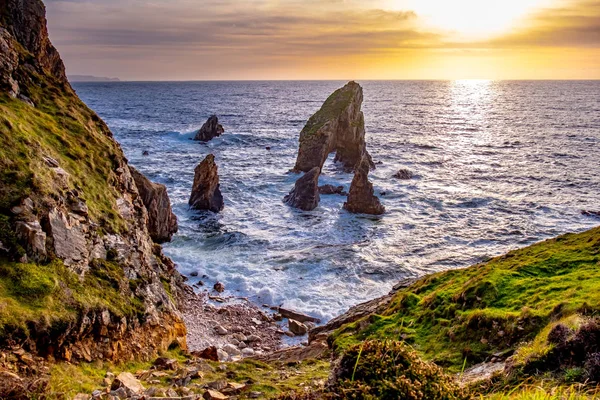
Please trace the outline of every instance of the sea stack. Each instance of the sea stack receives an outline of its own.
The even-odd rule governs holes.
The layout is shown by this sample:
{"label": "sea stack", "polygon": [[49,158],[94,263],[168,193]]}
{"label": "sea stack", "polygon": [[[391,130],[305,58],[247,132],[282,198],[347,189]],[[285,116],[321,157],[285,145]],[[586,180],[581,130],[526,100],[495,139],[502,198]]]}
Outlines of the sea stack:
{"label": "sea stack", "polygon": [[199,131],[195,134],[194,140],[198,141],[207,142],[211,140],[215,137],[217,137],[224,133],[225,131],[222,125],[220,124],[216,115],[212,115],[204,124]]}
{"label": "sea stack", "polygon": [[167,193],[167,189],[164,185],[152,182],[133,167],[129,166],[130,171],[136,185],[141,198],[148,212],[148,220],[147,225],[149,233],[153,241],[160,244],[171,241],[172,235],[178,231],[178,227],[177,218],[172,211],[170,200]]}
{"label": "sea stack", "polygon": [[364,118],[361,108],[363,97],[363,91],[360,85],[352,81],[336,91],[327,99],[319,111],[310,118],[300,135],[298,156],[293,172],[307,172],[316,167],[322,168],[329,154],[335,151],[336,155],[334,161],[340,163],[346,171],[353,171],[365,153],[371,167],[375,167],[366,151]]}
{"label": "sea stack", "polygon": [[220,188],[218,172],[218,168],[215,162],[213,154],[209,154],[196,168],[193,186],[191,196],[189,202],[190,207],[197,210],[208,210],[217,213],[224,209],[224,203]]}
{"label": "sea stack", "polygon": [[368,179],[368,175],[370,170],[370,161],[365,154],[361,160],[355,171],[355,174],[349,191],[348,200],[344,205],[344,209],[352,213],[363,214],[380,215],[385,213],[385,208],[374,194],[373,185]]}
{"label": "sea stack", "polygon": [[285,203],[291,206],[306,211],[314,210],[318,206],[320,199],[318,183],[320,172],[320,167],[315,167],[309,171],[296,181],[294,189],[283,199]]}

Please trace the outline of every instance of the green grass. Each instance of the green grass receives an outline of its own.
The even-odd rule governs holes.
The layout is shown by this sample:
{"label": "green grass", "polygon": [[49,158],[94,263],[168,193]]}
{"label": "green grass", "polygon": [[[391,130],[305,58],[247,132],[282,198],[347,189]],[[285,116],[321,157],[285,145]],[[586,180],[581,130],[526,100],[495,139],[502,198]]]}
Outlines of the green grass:
{"label": "green grass", "polygon": [[460,371],[466,357],[467,366],[482,362],[496,352],[519,348],[520,343],[532,341],[553,322],[575,315],[595,315],[600,309],[600,244],[600,227],[583,233],[566,235],[518,250],[466,269],[449,271],[428,276],[396,294],[391,304],[381,315],[374,315],[339,329],[332,337],[334,347],[339,350],[368,338],[381,338],[402,339],[414,346],[425,358],[456,372]]}
{"label": "green grass", "polygon": [[58,259],[46,265],[13,263],[0,260],[0,343],[10,338],[28,338],[32,328],[40,332],[51,332],[70,322],[76,321],[86,310],[108,310],[116,316],[144,318],[144,307],[140,300],[129,291],[128,282],[123,275],[123,270],[116,264],[100,260],[94,261],[89,272],[82,281],[78,275],[70,272]]}

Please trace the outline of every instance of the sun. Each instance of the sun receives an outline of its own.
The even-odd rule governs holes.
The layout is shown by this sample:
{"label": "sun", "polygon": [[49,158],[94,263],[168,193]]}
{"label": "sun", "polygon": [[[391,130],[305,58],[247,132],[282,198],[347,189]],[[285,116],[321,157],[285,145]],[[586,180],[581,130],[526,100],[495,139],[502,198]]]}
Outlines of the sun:
{"label": "sun", "polygon": [[522,18],[539,8],[550,5],[554,0],[503,0],[499,1],[477,0],[395,0],[393,7],[399,9],[408,7],[415,12],[424,25],[431,28],[452,32],[459,38],[466,39],[483,38],[507,32],[518,24]]}

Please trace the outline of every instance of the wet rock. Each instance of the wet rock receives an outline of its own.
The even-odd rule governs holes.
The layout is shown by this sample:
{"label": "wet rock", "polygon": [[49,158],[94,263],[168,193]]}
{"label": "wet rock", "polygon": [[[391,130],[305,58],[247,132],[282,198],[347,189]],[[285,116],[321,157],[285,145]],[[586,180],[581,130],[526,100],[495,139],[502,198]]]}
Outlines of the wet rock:
{"label": "wet rock", "polygon": [[585,216],[600,217],[600,211],[583,210],[582,209],[581,214]]}
{"label": "wet rock", "polygon": [[142,155],[145,156],[149,156],[150,155],[149,151],[145,150],[147,151],[143,151]]}
{"label": "wet rock", "polygon": [[204,400],[225,400],[229,398],[225,395],[217,391],[208,389],[203,395]]}
{"label": "wet rock", "polygon": [[373,184],[368,180],[369,168],[369,161],[365,155],[356,169],[355,174],[350,189],[347,202],[344,205],[344,209],[352,213],[380,215],[385,213],[385,208],[380,202],[378,198],[374,194]]}
{"label": "wet rock", "polygon": [[401,169],[393,175],[394,178],[402,180],[408,180],[412,179],[413,175],[413,173],[407,169]]}
{"label": "wet rock", "polygon": [[218,169],[214,159],[214,155],[210,154],[195,168],[195,176],[191,196],[189,202],[190,207],[197,210],[208,210],[214,212],[219,212],[224,208],[224,204],[219,182]]}
{"label": "wet rock", "polygon": [[148,221],[147,225],[151,238],[157,243],[162,243],[169,242],[174,234],[178,231],[178,225],[177,218],[172,210],[171,205],[166,186],[152,182],[142,174],[134,168],[130,166],[129,168],[141,198],[148,212]]}
{"label": "wet rock", "polygon": [[318,181],[320,173],[320,168],[316,166],[296,181],[294,189],[284,198],[284,202],[292,207],[305,211],[309,211],[313,210],[318,206],[320,199],[318,184]]}
{"label": "wet rock", "polygon": [[308,333],[308,327],[302,323],[298,321],[292,319],[288,319],[288,326],[290,331],[296,335],[300,336],[304,335]]}
{"label": "wet rock", "polygon": [[319,193],[322,195],[347,195],[347,193],[344,189],[344,186],[336,186],[327,184],[319,187]]}
{"label": "wet rock", "polygon": [[215,137],[219,136],[225,132],[223,126],[219,123],[217,115],[212,115],[203,125],[197,133],[193,139],[197,141],[207,142],[211,140]]}
{"label": "wet rock", "polygon": [[291,310],[280,307],[275,307],[275,310],[279,312],[284,318],[293,319],[300,322],[309,322],[320,323],[320,320],[318,318],[312,317],[308,315]]}
{"label": "wet rock", "polygon": [[325,102],[319,111],[310,118],[300,135],[298,155],[294,171],[299,172],[307,172],[316,167],[322,168],[330,152],[336,151],[335,162],[341,163],[345,170],[352,171],[360,161],[362,156],[366,154],[370,158],[366,152],[364,117],[361,108],[363,97],[362,87],[355,82],[350,82],[342,88],[334,92]]}
{"label": "wet rock", "polygon": [[116,378],[113,382],[111,388],[112,391],[116,391],[123,388],[128,396],[139,395],[143,394],[145,390],[143,386],[140,381],[135,378],[134,375],[128,372],[121,372]]}
{"label": "wet rock", "polygon": [[215,291],[220,292],[218,293],[223,293],[225,291],[225,287],[223,283],[219,282],[217,282],[213,287]]}

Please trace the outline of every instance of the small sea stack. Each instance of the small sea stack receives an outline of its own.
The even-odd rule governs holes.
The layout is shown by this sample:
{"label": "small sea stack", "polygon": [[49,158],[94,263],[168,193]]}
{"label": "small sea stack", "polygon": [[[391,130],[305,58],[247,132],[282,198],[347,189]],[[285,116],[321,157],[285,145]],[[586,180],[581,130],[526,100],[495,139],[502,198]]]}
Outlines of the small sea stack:
{"label": "small sea stack", "polygon": [[193,140],[198,141],[207,142],[211,140],[216,137],[218,137],[224,133],[225,131],[223,127],[219,122],[217,115],[211,115],[201,128],[196,134]]}
{"label": "small sea stack", "polygon": [[284,202],[292,207],[300,209],[304,211],[310,211],[315,209],[318,205],[320,201],[318,182],[320,174],[320,167],[315,167],[309,171],[296,181],[294,189],[284,198]]}
{"label": "small sea stack", "polygon": [[385,208],[380,202],[378,198],[374,194],[373,184],[368,179],[368,175],[370,171],[370,166],[368,157],[365,155],[361,160],[355,171],[355,174],[350,189],[347,202],[344,205],[344,209],[352,213],[361,214],[380,215],[385,213]]}
{"label": "small sea stack", "polygon": [[189,202],[190,207],[197,210],[208,210],[217,213],[224,209],[224,204],[223,197],[220,190],[218,171],[218,167],[215,162],[214,155],[210,153],[195,169],[195,176],[191,196]]}
{"label": "small sea stack", "polygon": [[361,110],[363,99],[363,89],[358,83],[352,81],[336,91],[327,99],[319,111],[310,118],[300,135],[299,142],[299,149],[296,163],[293,172],[307,172],[316,167],[322,168],[329,154],[335,151],[336,155],[334,161],[341,164],[344,170],[349,172],[353,171],[365,153],[372,169],[376,168],[366,150],[364,116]]}
{"label": "small sea stack", "polygon": [[166,186],[151,181],[133,167],[129,166],[130,171],[142,200],[147,210],[148,214],[147,228],[153,241],[160,244],[171,241],[173,234],[178,231],[178,225],[177,218],[172,211],[171,205]]}

